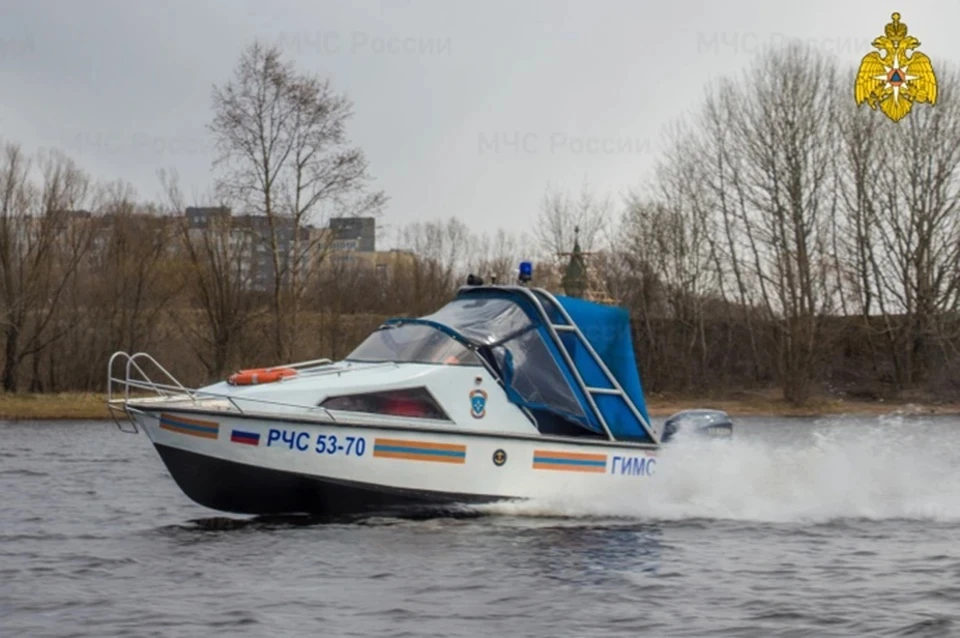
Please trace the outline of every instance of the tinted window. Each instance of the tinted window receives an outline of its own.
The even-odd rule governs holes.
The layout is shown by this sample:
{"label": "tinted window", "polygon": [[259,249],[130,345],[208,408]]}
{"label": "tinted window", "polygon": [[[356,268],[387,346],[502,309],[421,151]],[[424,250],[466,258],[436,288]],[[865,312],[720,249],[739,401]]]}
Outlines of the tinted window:
{"label": "tinted window", "polygon": [[325,408],[333,410],[351,411],[378,414],[448,420],[449,418],[427,389],[422,387],[361,394],[333,396],[323,401],[320,405]]}

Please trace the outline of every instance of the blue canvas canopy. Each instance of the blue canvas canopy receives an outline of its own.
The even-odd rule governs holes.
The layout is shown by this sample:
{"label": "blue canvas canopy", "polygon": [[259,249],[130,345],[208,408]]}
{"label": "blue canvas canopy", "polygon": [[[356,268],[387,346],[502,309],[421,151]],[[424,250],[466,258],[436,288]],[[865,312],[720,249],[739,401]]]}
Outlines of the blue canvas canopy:
{"label": "blue canvas canopy", "polygon": [[[598,304],[571,297],[555,296],[557,300],[563,307],[622,388],[628,398],[635,406],[646,423],[650,422],[633,346],[629,312],[623,308]],[[561,333],[561,337],[566,343],[587,384],[591,386],[606,387],[610,385],[587,352],[576,339],[566,337],[571,333]],[[613,395],[600,395],[612,398],[604,403],[611,412],[607,420],[633,422],[635,418],[624,401],[613,401]],[[583,371],[592,371],[588,376]]]}
{"label": "blue canvas canopy", "polygon": [[478,286],[461,288],[456,298],[433,314],[414,320],[390,320],[429,324],[477,348],[500,374],[510,400],[533,415],[542,432],[569,434],[571,429],[612,436],[616,440],[652,441],[648,414],[634,353],[628,312],[624,309],[564,296],[555,296],[541,290],[509,286]]}

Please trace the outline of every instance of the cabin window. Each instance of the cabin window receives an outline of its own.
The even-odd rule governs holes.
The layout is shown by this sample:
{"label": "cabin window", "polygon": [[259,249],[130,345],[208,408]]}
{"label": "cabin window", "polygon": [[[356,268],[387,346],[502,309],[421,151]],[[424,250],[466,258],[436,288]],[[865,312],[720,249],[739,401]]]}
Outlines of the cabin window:
{"label": "cabin window", "polygon": [[407,324],[394,327],[383,328],[373,333],[350,354],[346,358],[347,360],[369,362],[426,363],[453,365],[482,366],[481,362],[475,352],[443,332],[431,326],[419,324]]}
{"label": "cabin window", "polygon": [[448,416],[425,387],[412,388],[369,393],[328,397],[319,406],[331,410],[350,411],[385,415],[445,420],[449,420]]}
{"label": "cabin window", "polygon": [[550,406],[568,414],[578,417],[585,417],[583,410],[574,392],[547,346],[537,331],[529,331],[493,349],[494,356],[501,371],[506,372],[509,367],[510,384],[529,406]]}

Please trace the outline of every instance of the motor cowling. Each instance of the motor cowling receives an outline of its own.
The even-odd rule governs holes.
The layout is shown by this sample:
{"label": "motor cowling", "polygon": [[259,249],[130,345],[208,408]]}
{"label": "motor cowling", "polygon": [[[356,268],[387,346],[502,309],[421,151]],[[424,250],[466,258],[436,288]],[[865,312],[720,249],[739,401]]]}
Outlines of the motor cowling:
{"label": "motor cowling", "polygon": [[667,442],[678,433],[691,434],[712,437],[732,437],[733,431],[733,423],[725,411],[706,409],[689,409],[677,413],[669,417],[664,423],[660,442]]}

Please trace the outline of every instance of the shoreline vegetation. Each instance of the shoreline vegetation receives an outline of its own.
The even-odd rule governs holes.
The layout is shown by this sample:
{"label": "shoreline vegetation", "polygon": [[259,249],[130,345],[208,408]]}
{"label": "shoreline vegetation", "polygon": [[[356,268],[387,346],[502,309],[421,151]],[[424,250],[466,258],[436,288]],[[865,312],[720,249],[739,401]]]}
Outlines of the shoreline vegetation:
{"label": "shoreline vegetation", "polygon": [[[877,416],[884,415],[960,415],[960,403],[931,402],[924,400],[866,400],[823,397],[813,399],[804,407],[795,406],[783,400],[777,391],[743,393],[724,398],[655,394],[647,397],[648,410],[653,418],[663,418],[685,409],[696,408],[708,408],[724,410],[732,417],[754,416],[763,417]],[[106,403],[106,395],[102,393],[0,393],[0,421],[39,421],[106,420],[110,418]]]}

